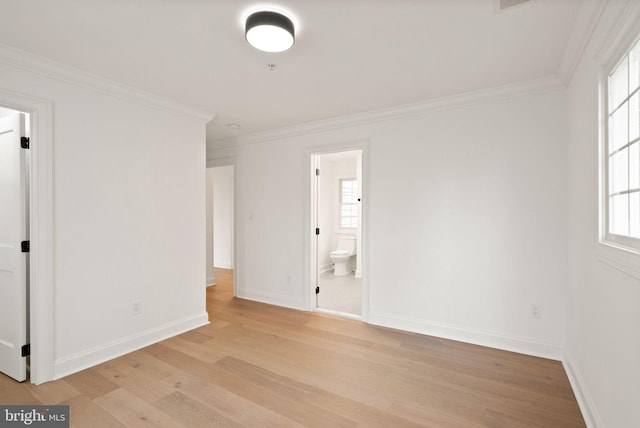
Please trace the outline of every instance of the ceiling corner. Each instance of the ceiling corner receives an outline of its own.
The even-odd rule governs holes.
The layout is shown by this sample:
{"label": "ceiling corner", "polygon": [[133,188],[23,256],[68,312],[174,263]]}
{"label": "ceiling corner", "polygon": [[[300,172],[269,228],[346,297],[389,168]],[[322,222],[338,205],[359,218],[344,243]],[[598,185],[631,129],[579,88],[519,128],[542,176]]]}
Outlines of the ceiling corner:
{"label": "ceiling corner", "polygon": [[601,17],[608,0],[587,0],[582,3],[572,29],[563,54],[558,71],[558,75],[564,86],[568,86],[572,78],[573,74],[583,55],[587,45]]}

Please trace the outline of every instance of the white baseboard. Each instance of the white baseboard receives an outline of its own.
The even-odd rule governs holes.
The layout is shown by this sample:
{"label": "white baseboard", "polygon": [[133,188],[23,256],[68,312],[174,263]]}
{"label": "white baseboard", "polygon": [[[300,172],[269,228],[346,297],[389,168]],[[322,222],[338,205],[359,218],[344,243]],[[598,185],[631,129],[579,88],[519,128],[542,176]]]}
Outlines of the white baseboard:
{"label": "white baseboard", "polygon": [[320,266],[320,273],[324,273],[329,272],[333,270],[333,265],[331,264],[326,264],[328,265],[324,265]]}
{"label": "white baseboard", "polygon": [[232,269],[233,267],[230,261],[227,260],[223,261],[218,260],[214,260],[214,267],[219,268],[228,269]]}
{"label": "white baseboard", "polygon": [[201,326],[209,324],[208,313],[205,311],[196,315],[171,322],[112,342],[95,348],[72,355],[58,359],[54,363],[54,373],[53,380],[61,378],[112,359],[134,351]]}
{"label": "white baseboard", "polygon": [[307,310],[301,299],[295,299],[285,295],[266,293],[248,291],[238,289],[236,296],[240,298],[283,307],[300,310]]}
{"label": "white baseboard", "polygon": [[214,276],[208,276],[206,280],[206,284],[207,288],[209,286],[216,285],[216,281]]}
{"label": "white baseboard", "polygon": [[595,406],[584,381],[578,370],[573,365],[570,358],[566,354],[562,362],[579,406],[586,424],[587,428],[595,428],[604,427],[604,425]]}
{"label": "white baseboard", "polygon": [[563,344],[544,342],[529,338],[492,332],[435,322],[428,321],[407,319],[393,315],[369,313],[369,323],[371,324],[433,336],[499,349],[545,358],[560,361],[563,355]]}

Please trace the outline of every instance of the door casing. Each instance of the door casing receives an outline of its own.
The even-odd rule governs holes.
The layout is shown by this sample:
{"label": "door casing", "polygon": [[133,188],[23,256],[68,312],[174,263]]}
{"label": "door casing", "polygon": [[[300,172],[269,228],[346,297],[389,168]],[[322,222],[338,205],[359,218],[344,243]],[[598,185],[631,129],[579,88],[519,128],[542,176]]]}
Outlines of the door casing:
{"label": "door casing", "polygon": [[55,341],[54,318],[55,313],[53,263],[53,103],[49,100],[44,99],[6,89],[0,87],[0,105],[21,112],[28,113],[31,118],[29,193],[30,258],[29,269],[30,292],[29,297],[29,330],[31,350],[30,373],[30,383],[39,384],[55,379],[55,364],[54,345]]}
{"label": "door casing", "polygon": [[369,233],[369,192],[370,184],[369,173],[370,169],[369,156],[369,140],[356,140],[333,144],[309,147],[304,154],[304,180],[305,186],[304,219],[304,266],[303,297],[306,304],[306,310],[313,310],[316,300],[315,291],[317,256],[315,249],[315,226],[312,220],[316,208],[314,199],[315,195],[315,164],[314,159],[316,155],[355,150],[362,150],[362,241],[361,246],[362,256],[362,280],[363,292],[361,320],[367,323],[369,319],[369,271],[368,267],[369,253],[368,239]]}

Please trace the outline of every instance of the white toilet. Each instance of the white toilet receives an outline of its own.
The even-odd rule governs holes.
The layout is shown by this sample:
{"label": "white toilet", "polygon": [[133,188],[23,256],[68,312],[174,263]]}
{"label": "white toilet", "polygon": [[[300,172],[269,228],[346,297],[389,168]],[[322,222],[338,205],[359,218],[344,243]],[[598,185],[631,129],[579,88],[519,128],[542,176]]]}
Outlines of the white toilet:
{"label": "white toilet", "polygon": [[356,254],[356,238],[353,236],[340,236],[338,239],[337,248],[333,251],[330,252],[330,257],[334,265],[334,276],[342,276],[350,274],[351,270],[349,266],[350,257]]}

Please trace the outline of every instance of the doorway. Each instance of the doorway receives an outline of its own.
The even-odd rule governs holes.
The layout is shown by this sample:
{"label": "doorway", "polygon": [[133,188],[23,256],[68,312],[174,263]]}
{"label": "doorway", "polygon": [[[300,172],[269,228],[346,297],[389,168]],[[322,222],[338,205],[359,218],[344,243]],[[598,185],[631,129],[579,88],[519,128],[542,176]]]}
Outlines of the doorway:
{"label": "doorway", "polygon": [[207,259],[206,263],[207,271],[207,286],[216,285],[216,272],[226,272],[233,280],[235,291],[235,277],[233,273],[236,264],[235,249],[235,224],[234,220],[235,206],[235,165],[217,161],[216,165],[209,166],[206,173],[207,181],[206,189],[207,193]]}
{"label": "doorway", "polygon": [[213,263],[214,268],[230,269],[234,269],[234,241],[233,237],[234,223],[234,209],[233,205],[234,195],[234,166],[221,166],[212,168],[213,176]]}
{"label": "doorway", "polygon": [[363,311],[363,287],[362,268],[364,256],[362,251],[363,227],[362,195],[363,191],[362,156],[364,151],[358,149],[337,151],[325,153],[316,153],[311,155],[311,179],[312,183],[311,210],[311,222],[315,230],[311,250],[315,300],[313,310],[354,319],[362,319]]}
{"label": "doorway", "polygon": [[29,378],[31,383],[38,384],[54,379],[54,352],[55,332],[54,327],[53,241],[53,101],[34,97],[30,95],[0,88],[0,107],[21,112],[29,115],[30,123],[26,128],[30,131],[28,200],[29,204],[29,236],[30,246],[28,272],[29,283],[28,312],[27,316],[30,351]]}
{"label": "doorway", "polygon": [[30,216],[29,203],[30,161],[29,145],[31,136],[29,115],[12,109],[0,108],[0,371],[18,381],[24,381],[28,378],[29,340],[29,326],[30,322],[29,305],[29,226]]}

